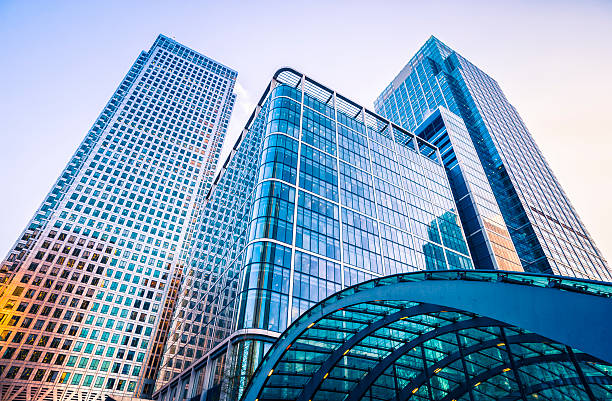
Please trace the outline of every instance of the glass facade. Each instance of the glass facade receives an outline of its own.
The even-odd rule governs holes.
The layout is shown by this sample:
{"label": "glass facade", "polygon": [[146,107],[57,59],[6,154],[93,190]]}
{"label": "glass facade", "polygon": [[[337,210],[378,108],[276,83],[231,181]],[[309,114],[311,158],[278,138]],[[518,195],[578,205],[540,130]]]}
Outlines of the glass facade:
{"label": "glass facade", "polygon": [[236,72],[160,34],[149,51],[141,53],[2,265],[0,273],[0,391],[3,399],[77,400],[103,400],[106,396],[121,397],[151,394],[166,337],[194,227],[205,195],[210,188],[235,97],[233,93]]}
{"label": "glass facade", "polygon": [[[524,270],[611,281],[612,279],[607,263],[597,248],[514,107],[507,100],[497,82],[460,55],[432,36],[375,101],[375,110],[408,130],[417,130],[439,107],[443,107],[463,120],[490,185]],[[488,234],[500,228],[500,223],[490,228],[483,219],[482,229]],[[510,252],[510,247],[504,246],[504,252]]]}
{"label": "glass facade", "polygon": [[430,114],[416,130],[415,134],[435,144],[440,150],[442,160],[446,168],[454,197],[457,203],[460,217],[463,225],[474,264],[476,268],[490,270],[523,271],[522,267],[497,203],[463,120],[443,107]]}
{"label": "glass facade", "polygon": [[171,339],[167,343],[158,388],[173,382],[177,373],[198,367],[191,390],[199,394],[206,392],[211,399],[238,399],[248,379],[273,341],[293,321],[319,301],[342,289],[368,279],[396,273],[424,270],[472,269],[472,262],[445,170],[437,148],[309,78],[290,69],[278,70],[210,192],[194,236],[193,251],[187,263],[171,330]]}

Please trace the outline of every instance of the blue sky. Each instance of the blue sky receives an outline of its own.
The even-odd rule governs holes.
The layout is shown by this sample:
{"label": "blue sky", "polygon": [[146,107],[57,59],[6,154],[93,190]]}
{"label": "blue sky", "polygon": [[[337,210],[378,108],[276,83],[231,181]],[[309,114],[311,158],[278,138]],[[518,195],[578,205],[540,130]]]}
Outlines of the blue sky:
{"label": "blue sky", "polygon": [[610,95],[612,91],[612,1],[510,1],[506,2],[444,1],[340,1],[280,2],[184,1],[0,1],[0,34],[3,40],[0,68],[0,183],[5,190],[0,198],[0,254],[7,252],[140,51],[148,48],[160,32],[238,71],[238,100],[224,149],[227,154],[275,69],[288,64],[371,109],[374,99],[432,33],[494,77],[520,113],[606,258],[612,256],[611,166],[612,162],[612,119]]}

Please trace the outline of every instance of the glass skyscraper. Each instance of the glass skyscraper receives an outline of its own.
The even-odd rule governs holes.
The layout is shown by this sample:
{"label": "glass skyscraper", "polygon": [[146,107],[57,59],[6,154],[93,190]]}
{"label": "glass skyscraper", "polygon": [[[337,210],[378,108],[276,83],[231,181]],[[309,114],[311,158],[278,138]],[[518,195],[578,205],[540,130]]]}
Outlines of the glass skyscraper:
{"label": "glass skyscraper", "polygon": [[472,269],[473,265],[440,153],[433,145],[294,70],[286,68],[276,73],[215,181],[197,224],[165,351],[157,387],[175,383],[178,375],[192,384],[178,396],[187,399],[206,393],[207,400],[236,400],[267,349],[291,323],[318,301],[340,290],[368,279],[396,273],[425,270]]}
{"label": "glass skyscraper", "polygon": [[194,226],[206,193],[210,188],[235,98],[232,90],[238,73],[160,34],[149,51],[140,54],[2,265],[0,295],[0,398],[19,400],[104,400],[105,396],[126,397],[151,393],[170,324]]}
{"label": "glass skyscraper", "polygon": [[[605,260],[587,231],[516,110],[508,101],[496,81],[436,38],[431,37],[375,101],[375,110],[406,129],[422,133],[427,137],[436,134],[420,125],[427,124],[430,115],[442,107],[461,119],[466,128],[478,157],[497,203],[497,208],[485,194],[488,211],[479,222],[484,234],[485,245],[506,237],[506,228],[509,233],[523,269],[529,271],[611,281],[612,277]],[[491,216],[495,217],[500,209],[505,226],[500,220],[489,226]],[[469,211],[460,205],[462,220],[468,220]],[[504,250],[512,260],[511,247],[505,246]],[[466,228],[468,240],[476,229]],[[472,241],[470,249],[478,249],[477,241]],[[467,166],[466,162],[457,157],[459,166]],[[486,267],[496,265],[493,260]],[[476,204],[476,212],[482,208]]]}
{"label": "glass skyscraper", "polygon": [[459,215],[464,228],[474,264],[477,268],[484,269],[515,270],[522,271],[522,267],[498,206],[465,125],[462,119],[443,107],[439,107],[424,120],[415,131],[416,134],[438,146],[447,172],[453,194],[458,206]]}

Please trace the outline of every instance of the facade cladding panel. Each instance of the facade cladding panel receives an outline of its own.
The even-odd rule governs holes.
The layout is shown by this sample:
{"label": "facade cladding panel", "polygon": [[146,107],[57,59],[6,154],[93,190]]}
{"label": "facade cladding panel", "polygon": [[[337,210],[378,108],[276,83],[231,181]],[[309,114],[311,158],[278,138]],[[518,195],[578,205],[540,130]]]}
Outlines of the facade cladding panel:
{"label": "facade cladding panel", "polygon": [[369,279],[396,273],[423,270],[472,269],[472,263],[448,180],[436,147],[291,69],[280,69],[271,82],[210,193],[194,237],[195,244],[186,269],[157,387],[170,385],[178,372],[197,368],[192,389],[196,393],[207,391],[210,398],[237,399],[270,344],[292,322],[317,302],[344,288]]}
{"label": "facade cladding panel", "polygon": [[605,260],[597,248],[514,107],[509,103],[496,81],[434,37],[431,37],[375,101],[375,111],[413,131],[441,106],[463,119],[496,199],[524,270],[529,271],[610,281],[612,277]]}
{"label": "facade cladding panel", "polygon": [[475,268],[491,270],[523,271],[521,264],[486,176],[466,127],[462,119],[443,107],[439,107],[416,129],[415,133],[438,147],[450,181],[452,190],[458,206],[459,213],[466,235]]}
{"label": "facade cladding panel", "polygon": [[157,371],[194,225],[204,196],[212,185],[215,169],[235,99],[233,92],[236,72],[160,34],[149,51],[141,53],[2,265],[0,302],[0,399],[81,400],[102,400],[108,395],[118,397],[151,394]]}

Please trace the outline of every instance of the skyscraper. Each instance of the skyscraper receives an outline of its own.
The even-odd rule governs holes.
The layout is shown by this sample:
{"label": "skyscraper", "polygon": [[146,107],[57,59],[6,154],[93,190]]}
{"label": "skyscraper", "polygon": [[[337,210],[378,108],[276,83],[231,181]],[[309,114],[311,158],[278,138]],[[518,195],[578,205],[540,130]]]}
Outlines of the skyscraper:
{"label": "skyscraper", "polygon": [[473,261],[477,268],[522,271],[522,267],[497,203],[464,123],[462,119],[443,107],[439,107],[424,120],[415,131],[416,134],[438,146],[444,163],[465,232]]}
{"label": "skyscraper", "polygon": [[2,265],[0,296],[0,399],[81,400],[103,400],[106,395],[118,397],[150,393],[166,338],[193,229],[204,196],[210,187],[235,99],[233,92],[236,72],[160,34],[149,51],[140,54]]}
{"label": "skyscraper", "polygon": [[471,269],[473,266],[439,151],[436,147],[308,77],[288,68],[277,71],[211,189],[194,233],[194,242],[184,275],[157,385],[158,389],[176,382],[177,374],[192,384],[184,395],[187,399],[206,392],[206,400],[236,400],[267,349],[287,326],[318,301],[340,290],[368,279],[397,273],[423,270]]}
{"label": "skyscraper", "polygon": [[[612,277],[605,260],[587,231],[516,110],[508,101],[496,81],[436,38],[431,37],[375,101],[375,110],[405,128],[414,131],[442,106],[463,120],[486,176],[524,270],[610,281]],[[480,224],[483,231],[491,231],[484,219]],[[494,229],[505,229],[499,223]],[[460,167],[465,163],[459,160]]]}

